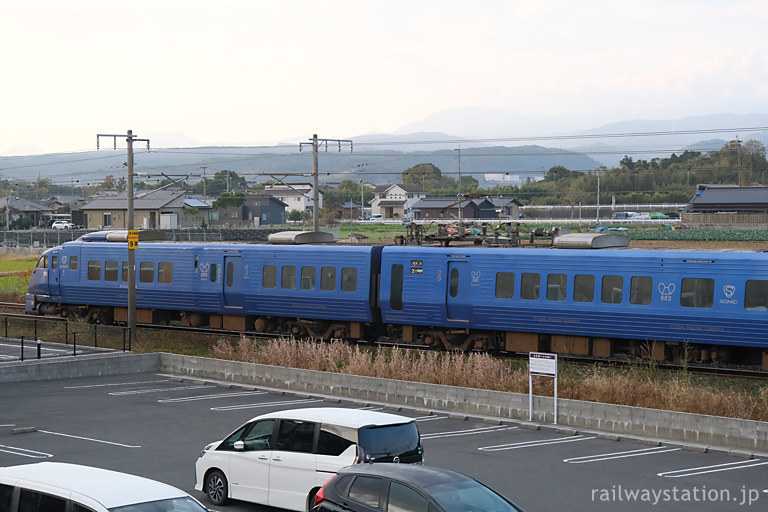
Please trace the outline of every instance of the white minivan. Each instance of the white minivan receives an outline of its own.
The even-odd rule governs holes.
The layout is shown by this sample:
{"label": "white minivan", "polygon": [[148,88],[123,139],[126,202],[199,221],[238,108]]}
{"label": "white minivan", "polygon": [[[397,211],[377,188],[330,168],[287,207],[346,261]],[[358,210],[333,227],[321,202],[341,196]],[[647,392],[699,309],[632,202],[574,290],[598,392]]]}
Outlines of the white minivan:
{"label": "white minivan", "polygon": [[74,464],[51,462],[38,463],[0,468],[0,511],[7,512],[153,512],[157,511],[178,512],[208,512],[205,507],[188,494],[172,486],[142,477],[98,468]]}
{"label": "white minivan", "polygon": [[309,510],[320,487],[342,467],[362,462],[422,463],[422,450],[419,432],[414,420],[403,416],[367,410],[328,407],[289,410],[270,413],[253,418],[222,440],[206,445],[196,463],[196,490],[203,491],[214,505],[221,505],[231,498],[296,511]]}

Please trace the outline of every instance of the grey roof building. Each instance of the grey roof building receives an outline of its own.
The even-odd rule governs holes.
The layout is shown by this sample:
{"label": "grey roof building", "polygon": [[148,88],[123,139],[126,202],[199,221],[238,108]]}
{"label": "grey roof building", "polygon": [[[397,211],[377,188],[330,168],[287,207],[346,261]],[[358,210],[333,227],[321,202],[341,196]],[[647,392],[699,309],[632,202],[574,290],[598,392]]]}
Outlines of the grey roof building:
{"label": "grey roof building", "polygon": [[43,226],[53,212],[53,208],[13,195],[0,196],[0,215],[2,215],[2,222],[10,221],[11,222],[20,218],[25,218],[30,219],[32,226]]}
{"label": "grey roof building", "polygon": [[[209,213],[211,206],[199,197],[193,195],[188,191],[177,189],[163,189],[135,194],[134,200],[134,227],[147,229],[185,227],[194,227],[209,223]],[[127,191],[114,196],[97,197],[79,207],[78,211],[82,214],[82,223],[85,228],[115,228],[124,229],[128,228],[127,215]],[[73,220],[76,214],[73,210]]]}
{"label": "grey roof building", "polygon": [[691,212],[739,212],[768,213],[768,187],[758,186],[745,187],[732,185],[712,185],[700,184],[696,195],[690,202],[687,210]]}

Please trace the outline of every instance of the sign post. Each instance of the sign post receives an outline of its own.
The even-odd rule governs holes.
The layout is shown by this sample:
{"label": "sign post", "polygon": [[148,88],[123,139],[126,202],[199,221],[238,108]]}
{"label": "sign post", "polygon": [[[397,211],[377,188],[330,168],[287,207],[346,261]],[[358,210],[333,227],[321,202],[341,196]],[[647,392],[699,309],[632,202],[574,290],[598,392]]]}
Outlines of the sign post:
{"label": "sign post", "polygon": [[128,230],[128,249],[133,250],[137,249],[139,244],[139,234],[138,230]]}
{"label": "sign post", "polygon": [[557,390],[557,354],[530,352],[529,355],[529,421],[533,421],[533,396],[532,387],[534,375],[554,378],[554,424],[557,424],[558,417]]}

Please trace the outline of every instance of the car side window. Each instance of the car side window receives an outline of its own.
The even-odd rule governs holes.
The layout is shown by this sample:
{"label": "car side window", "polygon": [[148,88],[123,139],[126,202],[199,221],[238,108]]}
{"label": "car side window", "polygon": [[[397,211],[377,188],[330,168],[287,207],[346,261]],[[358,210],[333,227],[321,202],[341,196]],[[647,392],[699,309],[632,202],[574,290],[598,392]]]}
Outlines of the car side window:
{"label": "car side window", "polygon": [[282,419],[279,425],[275,449],[279,450],[312,453],[315,429],[315,423],[297,420],[292,420]]}
{"label": "car side window", "polygon": [[85,507],[85,506],[75,503],[73,503],[73,505],[72,512],[94,512],[93,509]]}
{"label": "car side window", "polygon": [[349,498],[360,502],[375,508],[379,508],[382,484],[382,480],[379,478],[363,476],[357,476],[349,489]]}
{"label": "car side window", "polygon": [[391,482],[387,507],[387,512],[428,512],[429,504],[425,498],[413,489],[404,485],[395,482]]}
{"label": "car side window", "polygon": [[67,504],[65,499],[26,489],[21,489],[18,506],[19,512],[64,512]]}
{"label": "car side window", "polygon": [[357,433],[356,429],[328,424],[322,423],[318,439],[317,453],[321,455],[338,456],[351,446],[357,442]]}
{"label": "car side window", "polygon": [[11,501],[14,487],[7,485],[0,485],[0,512],[10,512]]}
{"label": "car side window", "polygon": [[243,437],[245,451],[263,450],[267,450],[271,448],[271,440],[274,428],[275,420],[272,419],[256,421]]}
{"label": "car side window", "polygon": [[238,429],[229,436],[218,446],[217,450],[230,451],[234,451],[234,443],[242,438],[244,432],[253,424],[246,424]]}

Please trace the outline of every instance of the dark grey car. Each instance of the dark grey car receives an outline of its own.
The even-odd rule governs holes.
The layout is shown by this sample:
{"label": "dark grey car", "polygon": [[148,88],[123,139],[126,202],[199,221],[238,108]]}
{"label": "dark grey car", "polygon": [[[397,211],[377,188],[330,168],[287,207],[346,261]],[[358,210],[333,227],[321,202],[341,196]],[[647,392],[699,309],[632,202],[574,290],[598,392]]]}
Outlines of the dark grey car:
{"label": "dark grey car", "polygon": [[312,512],[522,512],[520,508],[488,487],[465,475],[449,470],[419,465],[377,464],[361,464],[344,468],[324,485],[317,495]]}

